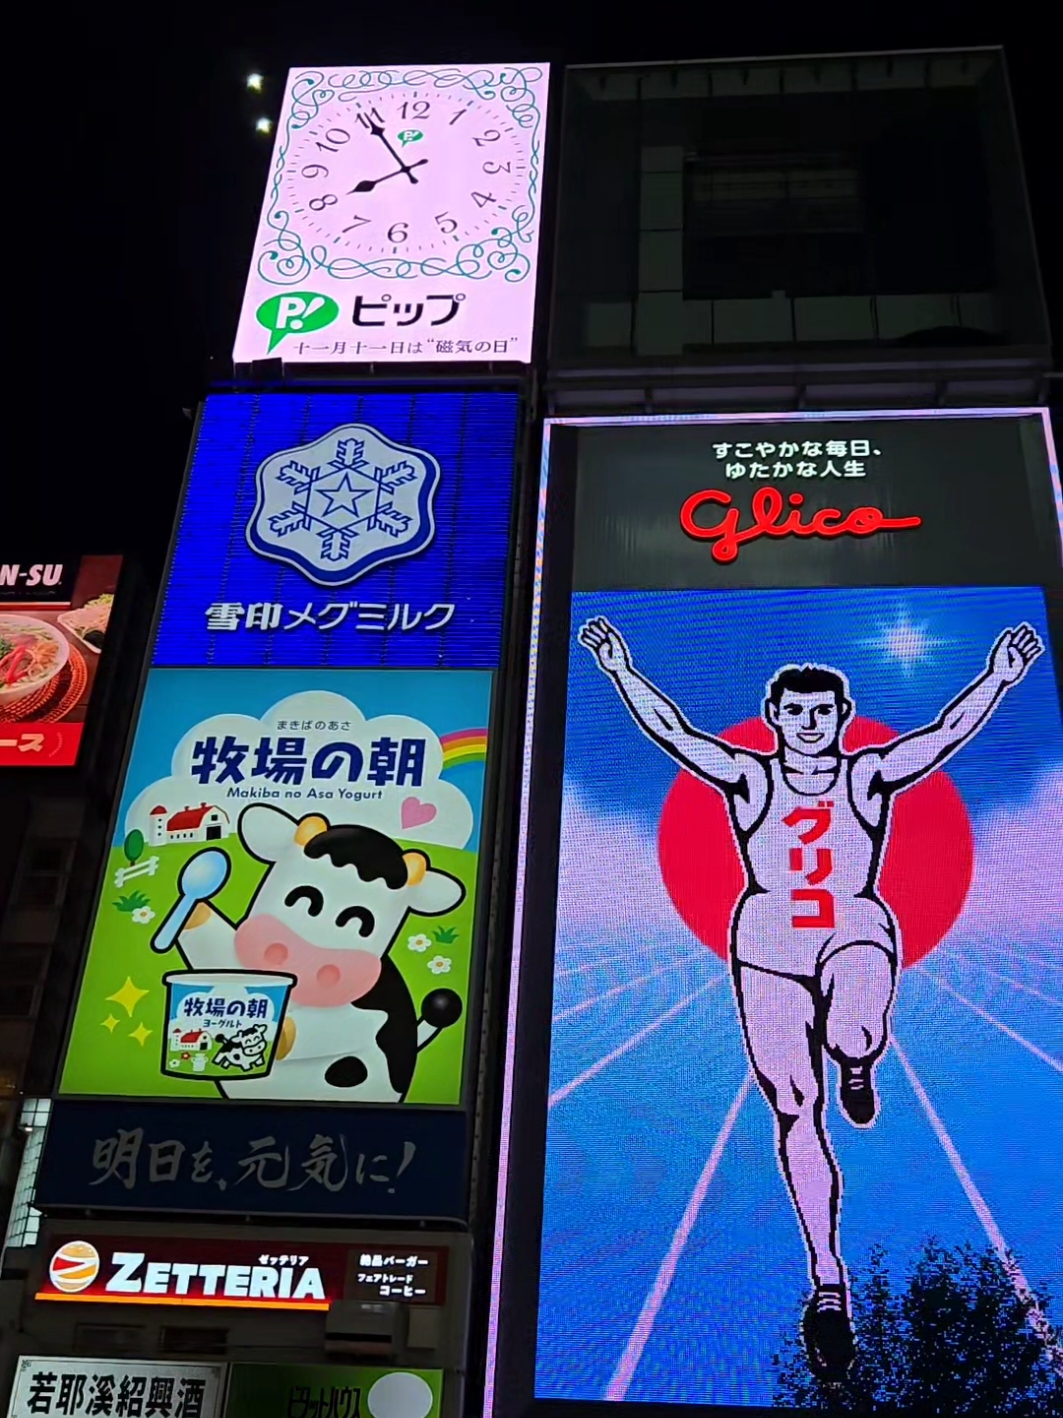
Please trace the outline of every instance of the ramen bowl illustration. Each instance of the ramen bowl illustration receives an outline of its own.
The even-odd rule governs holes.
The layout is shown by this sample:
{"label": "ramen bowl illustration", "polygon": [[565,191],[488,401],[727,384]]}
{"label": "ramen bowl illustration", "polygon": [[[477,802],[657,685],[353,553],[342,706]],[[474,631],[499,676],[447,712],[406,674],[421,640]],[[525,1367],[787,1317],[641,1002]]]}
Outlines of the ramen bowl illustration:
{"label": "ramen bowl illustration", "polygon": [[9,707],[48,685],[67,664],[71,646],[61,631],[41,620],[19,614],[0,614],[0,707]]}
{"label": "ramen bowl illustration", "polygon": [[163,1045],[162,1072],[172,1076],[203,1079],[250,1079],[269,1075],[295,975],[281,973],[211,970],[170,972],[163,977],[167,988],[167,1023]]}

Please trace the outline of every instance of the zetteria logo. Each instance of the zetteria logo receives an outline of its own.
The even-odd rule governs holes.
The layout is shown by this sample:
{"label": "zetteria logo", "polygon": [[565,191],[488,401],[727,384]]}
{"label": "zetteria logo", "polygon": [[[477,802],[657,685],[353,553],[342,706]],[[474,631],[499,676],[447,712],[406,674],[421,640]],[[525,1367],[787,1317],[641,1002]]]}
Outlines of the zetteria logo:
{"label": "zetteria logo", "polygon": [[89,1243],[81,1240],[71,1240],[63,1243],[54,1253],[49,1266],[49,1277],[54,1287],[63,1294],[76,1294],[88,1288],[97,1279],[100,1269],[100,1256],[95,1247]]}
{"label": "zetteria logo", "polygon": [[347,424],[308,444],[276,453],[262,463],[257,472],[257,502],[246,533],[249,546],[260,555],[287,564],[325,587],[346,586],[377,566],[417,554],[430,544],[435,534],[433,503],[440,476],[439,462],[428,452],[394,442],[367,425]]}
{"label": "zetteria logo", "polygon": [[[144,1252],[117,1250],[110,1253],[107,1278],[100,1284],[95,1284],[101,1272],[101,1259],[94,1246],[82,1241],[66,1242],[53,1254],[48,1276],[59,1295],[45,1291],[36,1298],[58,1298],[77,1294],[84,1298],[117,1302],[178,1302],[221,1305],[247,1304],[271,1307],[327,1309],[329,1304],[321,1271],[306,1255],[258,1256],[259,1264],[152,1259]],[[92,1295],[81,1294],[92,1286]]]}
{"label": "zetteria logo", "polygon": [[[752,525],[741,527],[741,511],[732,505],[733,498],[723,490],[711,489],[696,492],[685,501],[680,511],[680,524],[687,536],[697,540],[713,541],[712,556],[719,563],[728,564],[734,562],[742,545],[764,536],[780,538],[789,536],[831,538],[846,535],[865,537],[881,531],[914,528],[923,524],[920,516],[889,518],[875,506],[862,506],[845,513],[835,508],[822,508],[813,513],[806,523],[803,517],[804,494],[791,492],[787,500],[791,509],[783,519],[784,499],[779,489],[768,487],[756,491],[751,502]],[[702,526],[694,516],[705,504],[718,504],[727,508],[720,520],[710,526]]]}

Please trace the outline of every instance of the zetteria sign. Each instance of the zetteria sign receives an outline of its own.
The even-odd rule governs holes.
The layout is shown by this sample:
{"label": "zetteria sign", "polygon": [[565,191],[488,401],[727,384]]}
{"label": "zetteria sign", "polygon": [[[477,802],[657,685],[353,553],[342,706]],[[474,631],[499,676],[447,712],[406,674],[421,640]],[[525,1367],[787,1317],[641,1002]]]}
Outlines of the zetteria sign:
{"label": "zetteria sign", "polygon": [[209,398],[204,406],[183,502],[152,663],[165,667],[224,666],[495,668],[499,659],[507,566],[518,405],[515,393],[422,393],[418,394],[236,395]]}
{"label": "zetteria sign", "polygon": [[348,1253],[345,1247],[298,1242],[223,1241],[126,1236],[58,1239],[36,1299],[41,1300],[315,1310],[326,1310],[343,1292]]}
{"label": "zetteria sign", "polygon": [[288,76],[234,350],[237,366],[272,358],[291,364],[530,362],[540,215],[541,165],[545,135],[548,66],[535,64],[435,65],[382,68],[296,69]]}

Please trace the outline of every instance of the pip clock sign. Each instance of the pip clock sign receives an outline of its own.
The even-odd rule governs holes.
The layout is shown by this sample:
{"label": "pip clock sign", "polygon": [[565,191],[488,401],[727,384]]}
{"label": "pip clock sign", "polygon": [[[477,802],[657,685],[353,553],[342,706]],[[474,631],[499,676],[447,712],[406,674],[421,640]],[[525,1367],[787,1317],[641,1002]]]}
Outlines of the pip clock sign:
{"label": "pip clock sign", "polygon": [[[251,363],[278,349],[286,363],[530,359],[548,70],[542,65],[449,65],[411,69],[298,70],[290,72],[234,353],[237,364]],[[311,336],[337,320],[340,324],[317,342]]]}

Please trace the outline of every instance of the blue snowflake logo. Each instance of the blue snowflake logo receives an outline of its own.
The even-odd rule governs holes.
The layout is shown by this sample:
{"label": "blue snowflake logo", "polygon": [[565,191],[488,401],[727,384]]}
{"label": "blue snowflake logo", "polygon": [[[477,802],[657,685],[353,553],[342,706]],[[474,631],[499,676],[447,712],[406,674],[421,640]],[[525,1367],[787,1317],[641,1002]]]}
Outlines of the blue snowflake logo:
{"label": "blue snowflake logo", "polygon": [[417,554],[431,543],[435,533],[433,502],[440,475],[439,462],[428,452],[396,443],[368,425],[352,424],[337,428],[310,444],[276,453],[262,463],[257,472],[257,503],[247,528],[247,542],[255,552],[293,567],[321,586],[348,585],[378,565]]}

